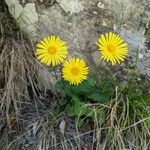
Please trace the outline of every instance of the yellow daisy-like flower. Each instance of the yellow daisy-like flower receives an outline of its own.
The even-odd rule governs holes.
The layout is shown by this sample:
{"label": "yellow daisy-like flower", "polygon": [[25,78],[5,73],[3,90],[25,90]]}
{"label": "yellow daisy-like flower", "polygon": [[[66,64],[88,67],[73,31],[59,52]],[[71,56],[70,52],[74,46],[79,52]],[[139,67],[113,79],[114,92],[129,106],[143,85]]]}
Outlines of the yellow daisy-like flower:
{"label": "yellow daisy-like flower", "polygon": [[35,54],[36,54],[38,60],[43,63],[49,66],[51,66],[49,65],[55,66],[63,62],[66,57],[67,57],[68,53],[68,48],[65,41],[61,40],[59,37],[53,36],[49,36],[47,37],[46,37],[36,45],[36,50]]}
{"label": "yellow daisy-like flower", "polygon": [[87,79],[87,74],[88,76],[89,69],[86,64],[84,60],[79,58],[73,58],[67,61],[65,61],[65,64],[64,62],[62,71],[63,75],[63,78],[68,81],[71,83],[69,84],[79,85],[82,81]]}
{"label": "yellow daisy-like flower", "polygon": [[99,46],[102,57],[101,58],[107,61],[110,61],[112,64],[113,65],[117,63],[121,63],[122,60],[123,62],[126,57],[128,51],[127,44],[128,43],[125,43],[123,39],[118,35],[114,33],[110,32],[111,33],[102,34],[98,40],[96,44]]}

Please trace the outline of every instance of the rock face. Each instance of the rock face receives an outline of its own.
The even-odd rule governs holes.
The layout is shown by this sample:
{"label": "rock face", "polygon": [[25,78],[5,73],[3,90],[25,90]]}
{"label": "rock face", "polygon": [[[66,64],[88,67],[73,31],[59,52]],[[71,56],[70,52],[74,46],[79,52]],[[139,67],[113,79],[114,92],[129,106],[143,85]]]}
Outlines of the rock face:
{"label": "rock face", "polygon": [[27,3],[24,7],[20,4],[18,0],[6,0],[7,5],[9,6],[9,10],[10,12],[16,20],[22,29],[26,32],[27,32],[30,38],[34,38],[36,34],[36,24],[38,21],[38,14],[36,12],[35,4],[33,3]]}
{"label": "rock face", "polygon": [[129,56],[128,58],[131,63],[137,63],[138,68],[143,74],[147,74],[150,76],[150,15],[150,0],[87,0],[36,0],[5,0],[8,5],[10,12],[19,23],[21,28],[27,33],[32,40],[37,41],[48,35],[54,34],[59,36],[67,42],[70,50],[70,55],[82,57],[86,59],[90,65],[93,63],[99,64],[100,60],[97,55],[98,48],[95,43],[99,36],[99,34],[111,31],[119,33],[125,40],[129,45]]}

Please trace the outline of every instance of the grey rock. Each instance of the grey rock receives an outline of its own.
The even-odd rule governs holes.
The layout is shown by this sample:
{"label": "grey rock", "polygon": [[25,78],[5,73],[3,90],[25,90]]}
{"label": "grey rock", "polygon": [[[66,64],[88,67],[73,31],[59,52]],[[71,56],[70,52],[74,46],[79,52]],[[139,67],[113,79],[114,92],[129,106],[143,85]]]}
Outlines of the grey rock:
{"label": "grey rock", "polygon": [[74,13],[77,13],[83,10],[84,8],[84,7],[79,0],[57,0],[57,1],[62,8],[66,13],[72,13],[70,14]]}
{"label": "grey rock", "polygon": [[[95,43],[99,37],[101,33],[112,31],[119,33],[125,40],[129,46],[129,50],[128,57],[132,57],[131,62],[137,63],[138,60],[138,68],[142,73],[150,75],[149,68],[150,68],[149,61],[148,47],[145,43],[149,43],[150,39],[149,29],[150,11],[149,7],[150,1],[148,0],[87,0],[57,0],[51,4],[51,1],[32,2],[26,1],[24,8],[19,2],[19,0],[11,0],[13,1],[6,0],[10,11],[16,20],[20,15],[20,20],[23,20],[20,25],[28,34],[30,39],[38,41],[42,39],[46,36],[52,34],[57,35],[67,42],[69,47],[69,56],[77,56],[86,59],[89,65],[92,66],[93,60],[97,65],[99,60],[97,54],[98,48]],[[46,69],[44,69],[45,71],[39,71],[39,78],[40,82],[44,84],[45,87],[51,83],[50,78],[48,83],[44,81]],[[138,59],[140,53],[144,56],[142,58]],[[14,13],[12,9],[13,4],[16,13]]]}
{"label": "grey rock", "polygon": [[7,5],[9,6],[9,10],[10,12],[16,20],[18,24],[19,24],[21,29],[29,35],[29,38],[34,39],[36,37],[37,33],[36,24],[38,20],[38,14],[36,13],[35,4],[33,3],[27,3],[24,8],[19,2],[19,0],[15,0],[9,1],[11,0],[6,0]]}

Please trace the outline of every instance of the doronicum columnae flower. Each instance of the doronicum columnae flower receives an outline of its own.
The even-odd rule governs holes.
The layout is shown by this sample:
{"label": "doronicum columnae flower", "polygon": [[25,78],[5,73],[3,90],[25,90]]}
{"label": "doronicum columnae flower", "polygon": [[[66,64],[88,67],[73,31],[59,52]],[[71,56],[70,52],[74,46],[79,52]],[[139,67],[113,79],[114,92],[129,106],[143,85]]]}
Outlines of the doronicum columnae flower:
{"label": "doronicum columnae flower", "polygon": [[118,35],[114,33],[110,32],[111,33],[108,33],[100,35],[100,37],[96,43],[99,47],[100,53],[101,53],[101,57],[103,60],[110,61],[112,64],[113,65],[118,63],[119,64],[126,58],[128,50],[127,46],[127,42],[126,44],[123,39]]}
{"label": "doronicum columnae flower", "polygon": [[68,54],[68,48],[65,41],[61,40],[59,37],[53,36],[50,36],[46,37],[35,46],[37,47],[35,53],[36,55],[38,60],[43,63],[49,66],[51,65],[54,66],[61,64],[67,56]]}
{"label": "doronicum columnae flower", "polygon": [[87,74],[88,76],[89,69],[86,64],[84,60],[79,58],[73,58],[69,60],[64,62],[62,71],[64,80],[69,81],[69,83],[75,85],[79,85],[82,81],[87,79]]}

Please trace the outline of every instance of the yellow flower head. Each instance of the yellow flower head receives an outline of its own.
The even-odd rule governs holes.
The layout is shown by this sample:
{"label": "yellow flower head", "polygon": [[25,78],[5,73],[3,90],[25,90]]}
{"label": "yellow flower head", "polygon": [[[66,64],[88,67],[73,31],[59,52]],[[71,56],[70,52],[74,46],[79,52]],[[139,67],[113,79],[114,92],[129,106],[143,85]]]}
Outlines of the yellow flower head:
{"label": "yellow flower head", "polygon": [[113,65],[117,63],[121,63],[122,60],[123,62],[126,56],[128,51],[127,46],[127,45],[122,38],[118,35],[114,33],[110,32],[111,33],[102,34],[98,40],[96,44],[99,46],[99,50],[100,50],[102,56],[101,58],[107,61],[110,61],[112,64]]}
{"label": "yellow flower head", "polygon": [[36,45],[36,50],[35,54],[36,54],[38,60],[43,63],[49,66],[51,66],[49,65],[55,66],[63,62],[66,57],[67,57],[68,53],[68,47],[66,46],[66,42],[65,42],[58,37],[54,36],[50,36],[46,37]]}
{"label": "yellow flower head", "polygon": [[70,82],[70,84],[78,85],[79,84],[84,80],[87,79],[87,74],[88,76],[89,69],[86,65],[85,61],[79,58],[73,58],[67,61],[65,61],[65,64],[64,62],[62,71],[63,75],[63,78],[68,81]]}

